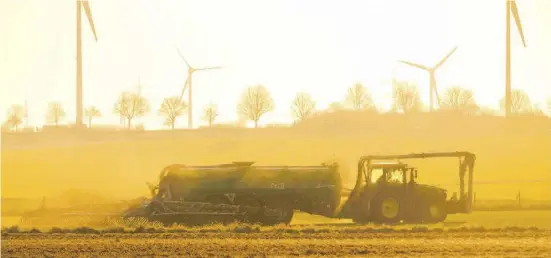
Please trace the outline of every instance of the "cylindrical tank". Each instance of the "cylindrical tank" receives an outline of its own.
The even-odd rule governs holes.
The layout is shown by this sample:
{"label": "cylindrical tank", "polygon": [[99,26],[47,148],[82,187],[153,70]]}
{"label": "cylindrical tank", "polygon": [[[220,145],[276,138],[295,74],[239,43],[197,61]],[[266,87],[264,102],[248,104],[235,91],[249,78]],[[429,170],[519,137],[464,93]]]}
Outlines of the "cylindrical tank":
{"label": "cylindrical tank", "polygon": [[168,197],[173,200],[178,200],[204,202],[224,202],[230,204],[259,205],[270,203],[275,203],[313,214],[332,216],[340,203],[341,179],[337,167],[333,166],[251,166],[253,163],[237,163],[212,166],[169,166],[161,176],[159,186],[159,191],[166,191]]}

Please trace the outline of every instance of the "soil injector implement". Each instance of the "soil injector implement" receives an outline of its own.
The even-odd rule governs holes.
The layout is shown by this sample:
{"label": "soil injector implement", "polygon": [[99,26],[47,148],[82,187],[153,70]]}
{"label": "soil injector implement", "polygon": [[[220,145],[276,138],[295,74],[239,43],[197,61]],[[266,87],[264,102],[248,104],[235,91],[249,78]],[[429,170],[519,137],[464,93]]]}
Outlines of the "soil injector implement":
{"label": "soil injector implement", "polygon": [[[447,214],[456,213],[470,213],[473,194],[473,171],[475,155],[469,152],[442,152],[399,155],[374,155],[361,157],[358,163],[356,182],[353,189],[343,189],[338,164],[325,164],[317,166],[253,166],[253,162],[238,162],[208,166],[189,166],[176,164],[165,167],[160,174],[158,184],[149,184],[152,198],[133,203],[118,213],[114,212],[102,217],[112,218],[116,215],[128,221],[155,221],[167,225],[175,223],[193,225],[210,223],[241,222],[271,225],[282,223],[289,224],[296,210],[308,213],[333,218],[347,218],[359,223],[375,222],[380,223],[415,222],[437,223],[446,219]],[[433,186],[420,184],[415,180],[419,177],[417,169],[400,161],[407,159],[439,158],[440,157],[454,157],[460,160],[459,170],[460,188],[459,198],[455,195],[448,200],[446,190]],[[468,174],[467,191],[465,191],[465,178]],[[63,211],[60,215],[69,215],[68,211]]]}

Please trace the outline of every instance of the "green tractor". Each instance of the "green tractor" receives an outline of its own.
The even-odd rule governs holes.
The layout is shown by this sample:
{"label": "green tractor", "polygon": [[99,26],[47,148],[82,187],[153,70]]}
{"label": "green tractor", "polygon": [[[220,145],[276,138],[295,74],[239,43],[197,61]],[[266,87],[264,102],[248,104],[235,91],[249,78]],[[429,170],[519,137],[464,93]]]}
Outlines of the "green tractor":
{"label": "green tractor", "polygon": [[[473,194],[472,184],[475,155],[468,152],[450,152],[448,153],[427,153],[400,155],[370,156],[362,157],[358,165],[358,173],[355,187],[350,191],[349,198],[344,203],[337,217],[342,218],[350,218],[357,223],[375,222],[380,223],[396,223],[400,222],[413,223],[435,223],[444,221],[448,214],[461,213],[470,213]],[[417,183],[418,173],[417,169],[401,162],[400,160],[418,158],[436,158],[438,157],[457,157],[460,161],[459,175],[460,179],[460,195],[459,200],[455,194],[448,200],[446,190],[438,187]],[[468,170],[468,189],[465,193],[465,176]]]}

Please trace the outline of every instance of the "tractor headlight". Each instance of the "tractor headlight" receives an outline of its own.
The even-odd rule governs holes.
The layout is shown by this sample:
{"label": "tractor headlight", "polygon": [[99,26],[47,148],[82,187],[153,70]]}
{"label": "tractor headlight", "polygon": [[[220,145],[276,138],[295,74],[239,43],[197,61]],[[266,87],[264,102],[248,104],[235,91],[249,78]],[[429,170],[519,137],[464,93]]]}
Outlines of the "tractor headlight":
{"label": "tractor headlight", "polygon": [[143,200],[142,203],[142,207],[146,207],[152,202],[150,200],[146,199],[147,200]]}

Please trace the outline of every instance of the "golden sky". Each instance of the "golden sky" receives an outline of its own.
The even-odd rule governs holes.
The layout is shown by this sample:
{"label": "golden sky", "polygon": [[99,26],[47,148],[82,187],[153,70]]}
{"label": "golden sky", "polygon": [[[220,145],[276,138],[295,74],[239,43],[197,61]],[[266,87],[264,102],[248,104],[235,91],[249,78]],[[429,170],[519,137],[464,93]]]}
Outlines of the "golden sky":
{"label": "golden sky", "polygon": [[[347,87],[358,81],[367,86],[380,106],[389,106],[391,99],[391,75],[393,70],[399,79],[417,82],[424,101],[428,100],[428,73],[396,63],[397,58],[432,66],[456,45],[458,49],[437,74],[439,93],[451,86],[459,85],[473,90],[479,104],[496,108],[504,92],[505,0],[358,0],[354,1],[270,0],[205,0],[201,1],[167,0],[159,1],[137,0],[91,0],[90,4],[98,38],[96,43],[84,15],[83,25],[84,105],[96,105],[105,114],[97,123],[119,123],[118,117],[112,114],[113,105],[120,91],[135,89],[139,79],[143,85],[143,93],[149,99],[154,111],[140,121],[148,128],[159,128],[163,123],[157,111],[163,98],[179,94],[187,75],[185,66],[173,46],[178,45],[192,66],[223,65],[225,70],[194,73],[194,114],[195,126],[200,122],[202,108],[211,101],[219,105],[222,121],[236,120],[236,103],[242,91],[251,84],[262,83],[272,92],[276,110],[265,117],[264,124],[291,121],[290,104],[297,91],[306,91],[313,95],[320,108],[325,108],[330,102],[343,100]],[[75,84],[75,0],[1,0],[0,5],[0,117],[3,121],[8,105],[29,103],[30,124],[43,125],[47,102],[60,100],[67,112],[66,122],[74,122]],[[517,0],[528,48],[524,49],[514,23],[512,27],[512,86],[526,91],[534,102],[543,104],[551,92],[551,0]],[[185,128],[188,119],[182,117],[178,125]]]}

